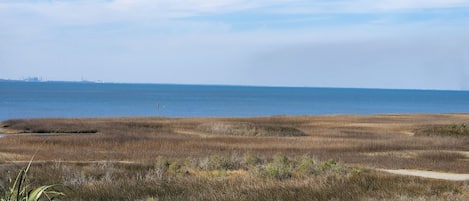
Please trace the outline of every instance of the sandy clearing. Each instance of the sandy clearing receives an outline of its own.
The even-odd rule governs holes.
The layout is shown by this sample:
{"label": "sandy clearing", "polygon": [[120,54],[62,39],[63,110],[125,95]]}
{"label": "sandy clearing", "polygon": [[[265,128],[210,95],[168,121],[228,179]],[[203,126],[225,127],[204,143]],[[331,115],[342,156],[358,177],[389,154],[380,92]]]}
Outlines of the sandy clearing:
{"label": "sandy clearing", "polygon": [[205,133],[201,132],[197,132],[188,130],[176,129],[175,132],[179,134],[189,135],[202,137],[206,138],[213,137],[217,137],[217,135],[212,135]]}
{"label": "sandy clearing", "polygon": [[2,162],[16,160],[27,158],[25,155],[18,154],[12,153],[0,152],[0,161]]}
{"label": "sandy clearing", "polygon": [[442,153],[455,154],[459,154],[463,155],[466,159],[458,159],[461,160],[469,160],[469,151],[446,150],[431,151],[427,150],[401,150],[403,151],[398,151],[378,152],[365,152],[361,153],[362,155],[369,156],[379,156],[388,157],[393,156],[391,157],[410,158],[416,158],[421,154],[430,153]]}
{"label": "sandy clearing", "polygon": [[469,180],[469,174],[448,173],[443,172],[427,171],[420,170],[400,169],[396,170],[386,169],[378,169],[378,170],[389,173],[401,175],[415,176],[419,177],[437,179],[455,181],[464,181]]}
{"label": "sandy clearing", "polygon": [[401,131],[400,133],[404,135],[410,136],[414,136],[416,134],[414,132],[408,131]]}

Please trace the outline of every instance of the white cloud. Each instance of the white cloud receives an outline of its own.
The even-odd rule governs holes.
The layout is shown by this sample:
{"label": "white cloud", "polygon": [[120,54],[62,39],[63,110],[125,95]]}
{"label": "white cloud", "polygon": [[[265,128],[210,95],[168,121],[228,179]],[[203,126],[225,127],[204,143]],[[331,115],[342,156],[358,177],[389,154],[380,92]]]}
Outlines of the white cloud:
{"label": "white cloud", "polygon": [[241,0],[116,0],[111,2],[112,6],[123,8],[123,9],[141,7],[157,7],[168,10],[178,11],[190,11],[195,13],[214,12],[226,12],[233,11],[256,8],[266,8],[274,6],[282,7],[286,9],[301,8],[319,12],[346,12],[355,11],[370,12],[396,10],[418,9],[431,8],[441,8],[467,6],[469,5],[469,0],[327,0],[329,1],[321,0]]}
{"label": "white cloud", "polygon": [[358,13],[403,11],[433,8],[464,7],[469,7],[469,0],[361,0],[333,0],[329,1],[319,0],[247,0],[124,0],[102,1],[46,1],[4,1],[0,2],[0,12],[25,11],[56,19],[60,19],[77,22],[90,22],[116,20],[122,20],[135,18],[142,19],[146,18],[155,19],[170,19],[209,14],[216,14],[233,12],[257,9],[258,12],[295,13],[308,13],[312,14],[323,13]]}
{"label": "white cloud", "polygon": [[115,0],[113,1],[38,1],[40,2],[24,1],[17,2],[13,1],[0,2],[0,13],[13,13],[20,14],[30,13],[59,20],[81,21],[84,22],[89,21],[93,22],[100,19],[104,21],[113,19],[118,20],[150,18],[151,19],[170,19],[194,16],[203,14],[231,12],[255,8],[264,5],[256,1],[240,0],[145,0]]}
{"label": "white cloud", "polygon": [[271,12],[289,14],[314,14],[329,13],[333,14],[348,13],[380,13],[410,11],[414,11],[424,9],[455,8],[453,7],[469,7],[469,0],[334,0],[328,1],[318,0],[314,1],[300,0],[292,0],[278,7],[267,11]]}
{"label": "white cloud", "polygon": [[[407,88],[459,88],[454,79],[457,74],[462,80],[468,77],[469,60],[464,56],[469,53],[467,36],[469,32],[465,25],[466,20],[458,18],[449,23],[445,20],[405,21],[394,20],[395,15],[385,15],[355,23],[345,23],[338,25],[317,26],[309,21],[328,21],[328,15],[313,15],[325,13],[396,13],[433,8],[468,7],[469,1],[461,0],[248,0],[178,0],[50,1],[0,1],[0,70],[3,76],[18,78],[22,76],[42,76],[49,79],[80,79],[78,73],[90,79],[102,79],[110,81],[245,84],[332,86],[343,86]],[[279,14],[278,18],[288,24],[294,24],[297,18],[288,18],[289,13],[298,14],[310,14],[303,27],[271,29],[267,28],[240,29],[234,30],[231,19],[219,19],[217,15],[229,13],[243,15],[244,11],[257,14]],[[445,75],[445,79],[437,81],[429,78],[434,75]],[[426,69],[437,69],[427,75],[417,74]],[[212,17],[196,20],[190,17],[201,15]],[[460,74],[456,73],[457,59],[462,69]],[[369,73],[358,74],[364,71],[365,65]],[[374,80],[367,80],[368,75],[372,75]],[[316,17],[320,20],[308,20]],[[393,52],[405,52],[400,55]]]}
{"label": "white cloud", "polygon": [[353,12],[371,12],[375,13],[380,12],[389,12],[412,11],[424,9],[454,8],[455,7],[469,7],[469,1],[465,0],[382,0],[378,1],[368,0],[358,0],[353,3],[349,3],[346,5],[344,10],[349,10]]}

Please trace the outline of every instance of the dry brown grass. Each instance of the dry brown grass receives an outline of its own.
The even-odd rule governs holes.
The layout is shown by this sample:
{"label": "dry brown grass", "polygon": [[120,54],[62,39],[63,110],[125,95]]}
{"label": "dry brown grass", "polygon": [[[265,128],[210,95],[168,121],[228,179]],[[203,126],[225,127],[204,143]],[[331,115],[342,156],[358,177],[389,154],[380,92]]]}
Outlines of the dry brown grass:
{"label": "dry brown grass", "polygon": [[305,136],[306,134],[300,130],[293,127],[281,126],[273,124],[264,124],[249,122],[208,122],[200,125],[196,127],[196,130],[207,133],[218,135],[246,136],[271,137],[276,137],[274,136],[282,137],[286,137]]}
{"label": "dry brown grass", "polygon": [[[80,193],[85,193],[95,200],[107,200],[113,198],[120,200],[152,198],[163,200],[329,200],[371,200],[392,199],[410,200],[424,198],[431,200],[468,200],[467,184],[401,177],[371,172],[339,177],[334,181],[324,175],[311,178],[298,178],[281,181],[265,181],[247,176],[232,177],[233,173],[213,172],[209,174],[219,179],[191,176],[163,177],[159,176],[153,165],[162,157],[185,167],[208,159],[215,156],[227,160],[226,166],[235,164],[233,171],[245,168],[241,162],[244,155],[248,154],[259,159],[261,165],[269,163],[279,152],[296,161],[303,155],[309,155],[320,161],[335,160],[346,166],[372,168],[401,169],[416,169],[468,173],[469,167],[469,157],[464,153],[469,151],[469,136],[438,135],[438,128],[452,128],[459,129],[469,121],[469,114],[423,115],[410,115],[384,115],[352,116],[346,115],[316,116],[240,118],[104,118],[82,119],[41,119],[13,120],[2,122],[3,127],[16,134],[0,139],[0,169],[15,168],[7,164],[28,160],[36,151],[36,175],[39,182],[53,183],[60,182],[73,187],[74,191],[69,194],[70,200],[79,200]],[[56,178],[48,172],[51,167],[61,175]],[[103,191],[116,193],[119,195],[102,194]],[[428,189],[445,194],[432,194]],[[397,190],[394,185],[403,185]],[[160,179],[147,179],[155,176]],[[0,171],[4,176],[6,171]],[[213,195],[212,197],[197,197]]]}

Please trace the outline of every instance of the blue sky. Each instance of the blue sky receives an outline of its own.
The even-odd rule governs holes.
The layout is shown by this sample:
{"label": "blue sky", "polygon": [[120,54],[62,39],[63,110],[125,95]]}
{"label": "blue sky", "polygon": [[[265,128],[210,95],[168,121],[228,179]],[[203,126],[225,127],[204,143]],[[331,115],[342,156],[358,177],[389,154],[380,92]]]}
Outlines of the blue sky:
{"label": "blue sky", "polygon": [[279,86],[348,87],[469,90],[469,0],[236,0],[46,0],[0,0],[0,79],[19,79],[35,76],[48,80],[101,80],[107,82],[252,85]]}

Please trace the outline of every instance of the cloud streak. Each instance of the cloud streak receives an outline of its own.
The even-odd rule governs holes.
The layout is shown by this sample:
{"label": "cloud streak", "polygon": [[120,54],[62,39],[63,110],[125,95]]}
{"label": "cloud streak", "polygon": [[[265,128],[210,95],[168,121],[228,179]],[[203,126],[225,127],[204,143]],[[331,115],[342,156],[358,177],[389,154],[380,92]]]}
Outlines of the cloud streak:
{"label": "cloud streak", "polygon": [[469,29],[466,25],[469,18],[469,0],[237,0],[80,0],[35,0],[0,0],[0,71],[8,78],[18,78],[30,76],[41,76],[47,79],[77,80],[82,76],[97,80],[131,82],[156,82],[181,83],[278,85],[327,86],[401,88],[442,88],[451,89],[468,88],[464,81],[469,79],[469,60],[465,57],[469,52]]}
{"label": "cloud streak", "polygon": [[390,12],[398,12],[425,9],[440,9],[442,8],[469,7],[469,0],[358,0],[272,0],[268,1],[262,0],[124,0],[102,1],[43,1],[6,1],[0,2],[0,12],[10,12],[7,10],[31,12],[57,20],[59,19],[68,20],[74,22],[96,22],[97,19],[102,21],[125,20],[136,18],[140,20],[144,18],[155,20],[186,18],[203,15],[214,15],[228,13],[250,11],[265,13],[290,14],[315,14],[334,13],[338,14],[343,13],[367,13]]}

